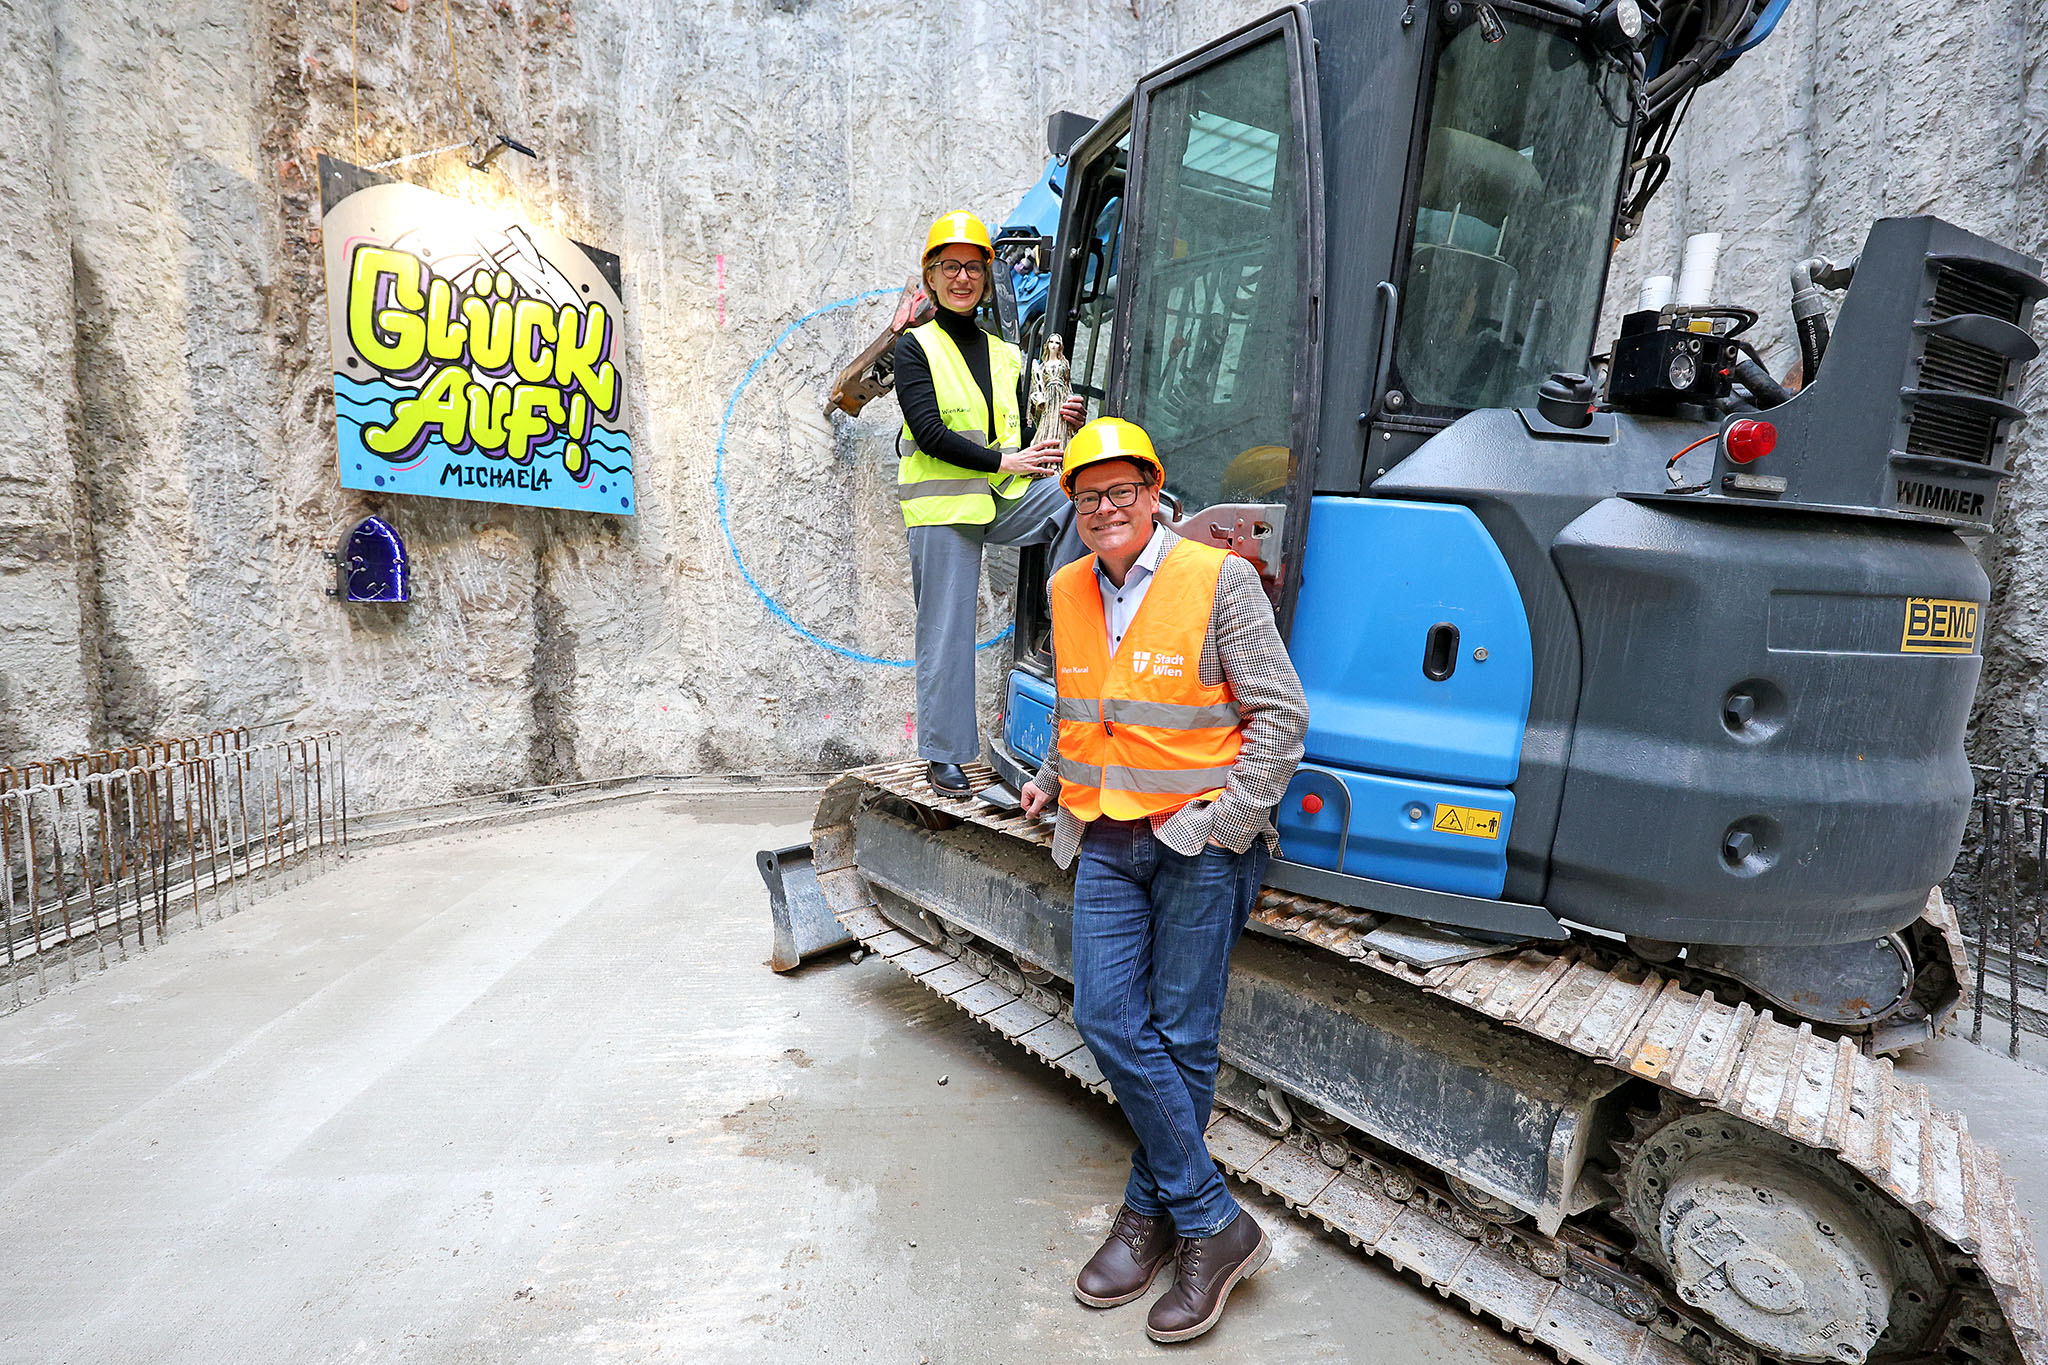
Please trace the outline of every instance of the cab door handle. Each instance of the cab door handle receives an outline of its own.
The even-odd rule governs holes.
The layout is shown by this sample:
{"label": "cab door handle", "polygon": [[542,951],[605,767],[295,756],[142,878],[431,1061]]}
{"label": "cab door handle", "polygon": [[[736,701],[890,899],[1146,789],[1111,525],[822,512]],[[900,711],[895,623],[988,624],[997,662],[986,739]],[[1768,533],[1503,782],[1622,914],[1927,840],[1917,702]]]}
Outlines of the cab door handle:
{"label": "cab door handle", "polygon": [[1425,678],[1439,682],[1449,679],[1455,670],[1458,661],[1460,634],[1458,627],[1451,622],[1438,622],[1427,631],[1422,667]]}

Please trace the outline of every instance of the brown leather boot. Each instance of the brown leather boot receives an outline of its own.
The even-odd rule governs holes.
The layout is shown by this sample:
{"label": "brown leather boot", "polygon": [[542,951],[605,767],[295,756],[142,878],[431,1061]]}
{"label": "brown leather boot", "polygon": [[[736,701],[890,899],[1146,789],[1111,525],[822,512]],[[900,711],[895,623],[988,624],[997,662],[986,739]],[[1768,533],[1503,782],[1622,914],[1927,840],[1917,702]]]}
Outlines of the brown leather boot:
{"label": "brown leather boot", "polygon": [[1242,1210],[1222,1231],[1208,1238],[1180,1238],[1175,1285],[1151,1308],[1146,1332],[1155,1341],[1170,1343],[1190,1340],[1207,1332],[1221,1319],[1228,1296],[1237,1283],[1255,1273],[1271,1254],[1268,1240],[1247,1210]]}
{"label": "brown leather boot", "polygon": [[1106,1308],[1130,1302],[1147,1292],[1159,1267],[1172,1257],[1177,1239],[1173,1225],[1168,1217],[1146,1217],[1121,1206],[1107,1239],[1078,1274],[1073,1292],[1078,1300],[1091,1307]]}

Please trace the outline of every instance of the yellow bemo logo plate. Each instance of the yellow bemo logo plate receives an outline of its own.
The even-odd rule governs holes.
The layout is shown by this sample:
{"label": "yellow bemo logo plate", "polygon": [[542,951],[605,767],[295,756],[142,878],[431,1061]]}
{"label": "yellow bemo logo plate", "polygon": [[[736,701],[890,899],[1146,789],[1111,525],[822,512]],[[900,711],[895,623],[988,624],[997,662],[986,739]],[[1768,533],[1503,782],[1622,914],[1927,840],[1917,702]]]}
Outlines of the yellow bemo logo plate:
{"label": "yellow bemo logo plate", "polygon": [[1433,829],[1437,831],[1495,840],[1500,836],[1501,812],[1446,804],[1436,804]]}
{"label": "yellow bemo logo plate", "polygon": [[1977,642],[1981,605],[1972,601],[1913,597],[1907,599],[1901,645],[1901,652],[1920,652],[1966,654],[1973,652]]}

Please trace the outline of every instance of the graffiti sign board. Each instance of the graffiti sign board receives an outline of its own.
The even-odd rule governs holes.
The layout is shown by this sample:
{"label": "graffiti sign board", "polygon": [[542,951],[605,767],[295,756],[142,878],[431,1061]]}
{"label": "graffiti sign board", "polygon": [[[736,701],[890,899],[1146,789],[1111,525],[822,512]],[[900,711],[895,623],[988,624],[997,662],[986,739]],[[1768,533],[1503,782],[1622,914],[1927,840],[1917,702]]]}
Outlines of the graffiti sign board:
{"label": "graffiti sign board", "polygon": [[635,510],[631,437],[624,424],[624,361],[615,258],[589,251],[557,233],[413,185],[385,182],[323,157],[324,244],[341,483],[349,488],[629,515]]}

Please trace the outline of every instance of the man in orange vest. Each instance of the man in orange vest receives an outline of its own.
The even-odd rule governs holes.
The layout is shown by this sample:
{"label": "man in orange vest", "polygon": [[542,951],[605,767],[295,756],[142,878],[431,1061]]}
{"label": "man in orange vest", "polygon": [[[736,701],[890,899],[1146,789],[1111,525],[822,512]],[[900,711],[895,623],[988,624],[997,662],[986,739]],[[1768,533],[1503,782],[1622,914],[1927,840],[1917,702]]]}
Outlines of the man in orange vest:
{"label": "man in orange vest", "polygon": [[1181,537],[1155,520],[1165,471],[1143,429],[1106,417],[1082,427],[1065,453],[1061,484],[1074,501],[1080,538],[1094,554],[1061,568],[1050,580],[1058,727],[1043,768],[1021,791],[1025,811],[1035,816],[1058,801],[1053,858],[1062,867],[1075,864],[1073,939],[1075,1021],[1138,1137],[1123,1203],[1108,1238],[1077,1276],[1074,1294],[1086,1305],[1105,1308],[1140,1298],[1169,1259],[1175,1263],[1174,1286],[1151,1307],[1147,1331],[1156,1341],[1188,1341],[1216,1325],[1231,1289],[1265,1263],[1268,1239],[1231,1196],[1203,1142],[1218,1068],[1218,1032],[1231,955],[1261,883],[1275,836],[1271,817],[1302,755],[1308,710],[1255,567],[1221,549]]}

